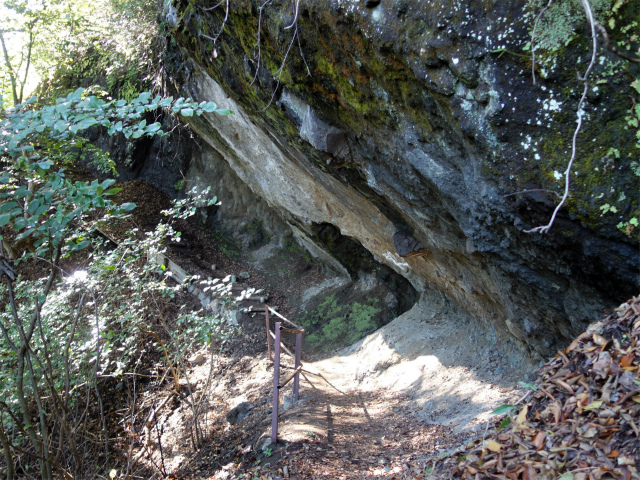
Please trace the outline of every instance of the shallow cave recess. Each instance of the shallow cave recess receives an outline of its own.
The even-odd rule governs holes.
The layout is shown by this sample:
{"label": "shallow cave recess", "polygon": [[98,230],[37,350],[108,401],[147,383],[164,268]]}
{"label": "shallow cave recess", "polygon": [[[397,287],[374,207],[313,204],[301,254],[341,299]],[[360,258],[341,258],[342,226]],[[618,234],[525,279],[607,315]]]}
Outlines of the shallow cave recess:
{"label": "shallow cave recess", "polygon": [[321,223],[312,225],[313,239],[345,267],[354,281],[364,273],[373,275],[379,279],[383,285],[396,294],[398,303],[395,314],[399,315],[409,310],[418,300],[418,293],[409,281],[388,267],[376,261],[373,256],[362,244],[350,237],[343,235],[337,227],[328,223]]}
{"label": "shallow cave recess", "polygon": [[[376,261],[372,254],[356,240],[342,234],[336,226],[328,223],[317,223],[307,227],[306,232],[314,243],[340,264],[342,272],[335,277],[316,284],[305,290],[296,309],[295,321],[305,329],[303,341],[303,351],[311,354],[330,355],[339,350],[352,345],[389,323],[400,315],[408,311],[418,301],[418,293],[407,280],[386,266]],[[330,266],[324,273],[325,277],[329,271],[337,272]]]}

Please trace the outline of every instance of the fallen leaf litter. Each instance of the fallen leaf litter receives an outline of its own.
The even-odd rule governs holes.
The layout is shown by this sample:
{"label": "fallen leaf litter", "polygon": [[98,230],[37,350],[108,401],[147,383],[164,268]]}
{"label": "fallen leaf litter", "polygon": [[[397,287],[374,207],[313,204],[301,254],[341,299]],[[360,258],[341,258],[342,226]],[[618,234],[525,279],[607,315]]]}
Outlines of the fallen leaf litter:
{"label": "fallen leaf litter", "polygon": [[508,416],[494,420],[490,435],[475,441],[457,454],[455,460],[460,462],[451,471],[451,478],[478,479],[491,478],[517,480],[559,479],[564,480],[639,479],[638,468],[640,461],[640,383],[638,371],[640,360],[640,296],[615,309],[614,313],[603,320],[593,324],[552,360],[539,369],[539,378],[521,403]]}

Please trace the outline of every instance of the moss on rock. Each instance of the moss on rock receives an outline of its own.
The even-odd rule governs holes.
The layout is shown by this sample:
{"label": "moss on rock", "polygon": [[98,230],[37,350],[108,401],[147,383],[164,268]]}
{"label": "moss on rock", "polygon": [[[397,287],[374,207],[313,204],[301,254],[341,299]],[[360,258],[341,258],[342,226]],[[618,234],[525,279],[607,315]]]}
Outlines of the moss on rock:
{"label": "moss on rock", "polygon": [[379,298],[368,298],[361,301],[365,303],[346,301],[333,293],[309,310],[303,313],[298,319],[300,323],[307,331],[305,338],[306,346],[314,351],[325,351],[353,344],[381,326],[380,315],[383,310],[375,305],[379,303]]}

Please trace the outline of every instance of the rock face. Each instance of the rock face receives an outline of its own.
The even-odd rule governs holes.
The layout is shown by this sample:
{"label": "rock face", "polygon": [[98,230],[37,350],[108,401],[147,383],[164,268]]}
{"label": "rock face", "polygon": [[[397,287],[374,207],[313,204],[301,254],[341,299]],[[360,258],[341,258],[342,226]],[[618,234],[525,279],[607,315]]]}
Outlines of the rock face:
{"label": "rock face", "polygon": [[[601,309],[618,303],[638,291],[638,243],[614,227],[621,219],[601,216],[600,205],[626,199],[617,209],[629,218],[638,211],[638,183],[630,168],[634,132],[621,128],[628,101],[616,101],[614,80],[627,81],[639,72],[637,65],[622,71],[616,79],[605,77],[585,108],[591,116],[579,138],[572,199],[546,237],[523,231],[546,223],[558,199],[540,190],[560,192],[563,186],[554,179],[566,168],[577,101],[573,68],[548,68],[547,77],[531,83],[529,59],[508,53],[519,52],[528,38],[524,1],[429,2],[414,0],[367,2],[328,0],[288,3],[235,0],[225,21],[224,4],[212,10],[203,0],[174,2],[166,7],[175,44],[167,59],[167,70],[181,93],[198,101],[215,101],[236,114],[185,118],[199,138],[211,147],[193,162],[185,177],[197,184],[220,183],[214,176],[222,161],[262,204],[272,225],[287,225],[303,242],[331,251],[316,234],[319,225],[331,225],[366,248],[375,259],[408,279],[419,292],[437,289],[472,315],[492,336],[510,339],[533,360],[550,354],[602,313]],[[409,232],[421,255],[398,255],[395,233]],[[601,171],[611,146],[622,152],[614,174]],[[575,63],[583,50],[560,52],[560,61]]]}
{"label": "rock face", "polygon": [[394,246],[398,255],[402,257],[406,257],[422,255],[426,255],[427,253],[424,245],[417,240],[409,233],[403,230],[398,230],[393,236]]}

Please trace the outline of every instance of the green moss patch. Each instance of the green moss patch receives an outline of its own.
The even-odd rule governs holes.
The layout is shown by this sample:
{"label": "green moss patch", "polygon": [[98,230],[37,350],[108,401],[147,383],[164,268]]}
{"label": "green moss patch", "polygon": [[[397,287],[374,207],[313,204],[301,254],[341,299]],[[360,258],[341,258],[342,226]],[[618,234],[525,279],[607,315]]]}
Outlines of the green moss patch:
{"label": "green moss patch", "polygon": [[340,299],[339,294],[333,293],[327,296],[314,307],[300,315],[298,322],[309,332],[305,336],[306,348],[315,351],[326,351],[350,345],[379,328],[382,322],[382,309],[377,306],[379,299],[372,296],[357,302],[348,298]]}

